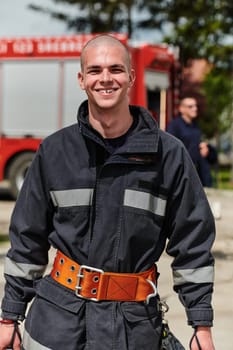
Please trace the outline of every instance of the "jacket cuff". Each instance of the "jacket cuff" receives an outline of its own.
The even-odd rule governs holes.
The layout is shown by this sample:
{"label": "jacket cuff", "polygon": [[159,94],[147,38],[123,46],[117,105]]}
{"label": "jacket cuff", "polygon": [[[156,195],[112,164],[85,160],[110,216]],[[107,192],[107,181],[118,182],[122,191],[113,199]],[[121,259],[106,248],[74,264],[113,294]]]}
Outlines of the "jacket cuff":
{"label": "jacket cuff", "polygon": [[211,309],[186,309],[186,313],[188,321],[188,324],[192,326],[192,327],[201,326],[206,326],[210,327],[213,326],[213,310]]}
{"label": "jacket cuff", "polygon": [[27,305],[27,303],[23,302],[16,301],[12,300],[8,300],[5,298],[3,298],[2,305],[1,304],[2,313],[2,317],[16,320],[18,319],[22,320],[26,317],[25,316]]}

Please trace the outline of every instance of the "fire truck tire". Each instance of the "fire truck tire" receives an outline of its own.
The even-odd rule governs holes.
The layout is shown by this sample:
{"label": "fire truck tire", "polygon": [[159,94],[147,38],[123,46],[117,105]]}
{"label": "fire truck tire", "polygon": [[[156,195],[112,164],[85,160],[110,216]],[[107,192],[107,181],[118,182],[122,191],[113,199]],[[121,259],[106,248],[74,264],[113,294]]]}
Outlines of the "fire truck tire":
{"label": "fire truck tire", "polygon": [[26,173],[34,157],[35,153],[33,152],[28,152],[19,155],[13,160],[10,166],[9,171],[9,176],[8,176],[10,184],[10,193],[13,198],[16,199],[22,186]]}

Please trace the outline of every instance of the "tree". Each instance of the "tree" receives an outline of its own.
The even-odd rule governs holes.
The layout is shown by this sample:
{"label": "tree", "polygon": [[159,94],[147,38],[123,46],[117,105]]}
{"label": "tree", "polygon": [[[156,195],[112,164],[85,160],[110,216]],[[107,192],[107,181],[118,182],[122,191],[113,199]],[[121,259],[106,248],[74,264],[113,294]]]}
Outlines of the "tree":
{"label": "tree", "polygon": [[[31,3],[28,7],[33,10],[45,13],[58,20],[60,20],[66,23],[68,30],[73,30],[76,32],[101,32],[122,31],[127,32],[130,39],[133,32],[138,28],[157,28],[159,31],[163,22],[163,17],[161,17],[161,8],[160,1],[130,0],[104,0],[100,1],[86,0],[51,0],[51,4],[55,3],[56,5],[63,4],[71,5],[74,9],[74,14],[71,15],[63,11],[52,8],[46,8],[40,5],[33,3]],[[138,16],[136,21],[132,22],[132,9],[136,10],[140,14],[143,10],[145,13],[145,17],[141,18]]]}
{"label": "tree", "polygon": [[73,15],[68,14],[58,10],[44,7],[36,4],[30,4],[29,8],[33,10],[49,14],[53,18],[63,21],[67,24],[67,28],[79,32],[103,32],[118,31],[125,27],[125,31],[127,31],[131,37],[132,30],[131,11],[134,1],[132,0],[121,1],[115,0],[104,0],[100,1],[86,0],[51,0],[57,4],[68,4],[73,6],[75,10]]}
{"label": "tree", "polygon": [[207,75],[202,85],[202,90],[206,97],[207,110],[208,112],[203,122],[203,126],[206,131],[207,136],[211,137],[212,135],[219,137],[223,133],[228,130],[231,126],[232,120],[232,112],[233,90],[233,80],[229,78],[228,73],[219,68],[214,67]]}

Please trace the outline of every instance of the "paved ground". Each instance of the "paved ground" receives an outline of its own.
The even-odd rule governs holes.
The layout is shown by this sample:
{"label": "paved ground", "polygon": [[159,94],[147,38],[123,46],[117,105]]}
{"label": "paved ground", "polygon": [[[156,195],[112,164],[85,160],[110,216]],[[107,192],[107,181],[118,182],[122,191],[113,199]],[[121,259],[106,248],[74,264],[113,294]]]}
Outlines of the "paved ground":
{"label": "paved ground", "polygon": [[[216,350],[233,350],[232,342],[233,312],[232,294],[233,288],[233,230],[232,219],[233,213],[232,209],[233,205],[233,191],[208,190],[207,193],[210,203],[216,215],[216,221],[217,235],[213,250],[216,258],[216,262],[215,291],[213,301],[215,312],[215,319],[213,331],[216,346]],[[170,306],[170,309],[167,315],[171,328],[180,340],[182,340],[186,349],[188,349],[188,343],[192,330],[186,324],[186,320],[184,310],[172,288],[170,263],[171,259],[165,254],[159,264],[159,268],[161,275],[159,285],[160,294],[162,298],[165,298]],[[13,208],[14,202],[9,200],[6,195],[0,193],[0,233],[7,233],[7,229],[9,224],[9,219]],[[3,257],[8,246],[8,243],[0,245],[0,300],[3,293]]]}

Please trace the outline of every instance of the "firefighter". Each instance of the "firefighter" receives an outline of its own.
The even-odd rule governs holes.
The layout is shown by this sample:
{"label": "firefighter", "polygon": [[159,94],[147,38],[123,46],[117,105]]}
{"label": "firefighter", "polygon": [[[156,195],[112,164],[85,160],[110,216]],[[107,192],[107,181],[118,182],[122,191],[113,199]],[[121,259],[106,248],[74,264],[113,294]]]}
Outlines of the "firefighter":
{"label": "firefighter", "polygon": [[[121,350],[160,350],[161,314],[159,309],[158,274],[155,264],[165,249],[173,259],[172,267],[174,282],[174,288],[185,308],[189,325],[194,328],[202,350],[214,350],[211,332],[213,313],[211,302],[213,287],[214,261],[211,250],[215,235],[214,220],[206,197],[195,169],[184,147],[179,140],[160,130],[145,108],[128,105],[128,93],[135,80],[135,73],[131,66],[129,54],[125,46],[113,36],[101,35],[89,41],[83,49],[81,57],[81,70],[78,74],[79,83],[89,99],[79,106],[77,123],[61,130],[44,139],[27,174],[11,218],[10,229],[11,246],[5,260],[5,293],[2,302],[2,319],[0,325],[0,350],[5,349],[13,342],[15,350],[21,348],[17,324],[25,319],[22,349],[55,350]],[[44,273],[48,263],[48,253],[51,246],[57,250],[51,271]],[[198,350],[198,342],[194,339],[191,346],[192,350]],[[26,312],[28,302],[30,306]]]}

